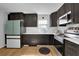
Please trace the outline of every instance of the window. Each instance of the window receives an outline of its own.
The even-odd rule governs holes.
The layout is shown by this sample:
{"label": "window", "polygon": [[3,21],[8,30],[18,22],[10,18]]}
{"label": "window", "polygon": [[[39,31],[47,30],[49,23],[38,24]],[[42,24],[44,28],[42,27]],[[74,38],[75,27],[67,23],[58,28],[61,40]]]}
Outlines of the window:
{"label": "window", "polygon": [[46,20],[39,20],[38,23],[38,27],[45,28],[49,27],[48,26],[48,21]]}

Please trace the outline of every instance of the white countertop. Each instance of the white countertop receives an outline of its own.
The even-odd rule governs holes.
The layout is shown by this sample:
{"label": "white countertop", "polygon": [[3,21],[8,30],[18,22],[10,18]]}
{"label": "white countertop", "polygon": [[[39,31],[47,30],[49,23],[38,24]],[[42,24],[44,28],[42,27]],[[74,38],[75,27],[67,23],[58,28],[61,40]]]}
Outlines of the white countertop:
{"label": "white countertop", "polygon": [[24,28],[26,29],[25,33],[22,34],[52,34],[52,35],[56,33],[57,31],[57,27],[50,27],[46,29],[42,29],[38,27],[28,27]]}
{"label": "white countertop", "polygon": [[54,38],[59,41],[59,42],[64,43],[63,41],[64,39],[74,43],[79,45],[79,35],[66,34],[64,35],[67,37],[65,37],[62,35],[55,35]]}
{"label": "white countertop", "polygon": [[22,33],[24,34],[28,34],[26,35],[31,34],[39,34],[37,35],[42,34],[40,35],[44,34],[49,35],[54,35],[56,33]]}
{"label": "white countertop", "polygon": [[64,37],[64,35],[59,35],[61,36],[58,35],[54,35],[54,37],[55,39],[63,44],[64,42],[63,43]]}
{"label": "white countertop", "polygon": [[[78,44],[79,46],[79,36],[78,38],[79,35],[75,36],[77,35],[66,35],[64,36],[68,36],[63,38],[74,43]],[[71,37],[70,38],[70,36],[71,36]]]}
{"label": "white countertop", "polygon": [[74,43],[79,45],[79,38],[69,38],[65,37],[64,39]]}

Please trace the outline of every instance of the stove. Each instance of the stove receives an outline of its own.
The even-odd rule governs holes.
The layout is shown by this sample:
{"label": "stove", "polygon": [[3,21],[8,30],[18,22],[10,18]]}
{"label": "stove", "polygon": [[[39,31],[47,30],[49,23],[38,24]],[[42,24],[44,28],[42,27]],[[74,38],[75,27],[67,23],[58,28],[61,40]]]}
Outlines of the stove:
{"label": "stove", "polygon": [[75,34],[79,35],[79,24],[72,24],[68,25],[68,29],[67,27],[66,33],[70,34],[74,34],[75,36]]}

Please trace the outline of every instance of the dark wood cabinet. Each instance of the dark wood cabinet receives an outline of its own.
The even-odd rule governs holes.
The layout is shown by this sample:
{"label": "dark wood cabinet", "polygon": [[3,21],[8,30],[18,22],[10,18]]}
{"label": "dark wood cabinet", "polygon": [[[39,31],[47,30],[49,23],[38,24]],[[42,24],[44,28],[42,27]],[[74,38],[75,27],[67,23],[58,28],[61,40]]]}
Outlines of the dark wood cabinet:
{"label": "dark wood cabinet", "polygon": [[25,45],[49,45],[49,35],[39,35],[41,34],[34,35],[30,34],[30,35],[25,34],[27,35],[22,35],[22,44]]}
{"label": "dark wood cabinet", "polygon": [[73,24],[78,23],[79,23],[79,10],[78,6],[79,8],[79,3],[64,3],[59,9],[57,12],[57,19],[66,13],[70,11],[71,11],[71,15],[72,23],[75,23]]}
{"label": "dark wood cabinet", "polygon": [[54,45],[54,35],[49,35],[49,45]]}
{"label": "dark wood cabinet", "polygon": [[65,4],[63,4],[59,9],[57,13],[58,17],[58,18],[63,15],[65,14]]}
{"label": "dark wood cabinet", "polygon": [[65,13],[67,13],[71,11],[71,13],[69,14],[67,14],[67,19],[69,22],[69,18],[70,20],[71,18],[73,23],[73,3],[65,3],[64,5],[65,9]]}
{"label": "dark wood cabinet", "polygon": [[51,14],[50,16],[50,20],[51,28],[53,25],[53,27],[57,26],[57,12],[55,12]]}
{"label": "dark wood cabinet", "polygon": [[30,34],[25,34],[27,35],[23,35],[21,36],[22,40],[22,44],[25,45],[53,45],[54,43],[54,35],[41,34],[32,34],[34,35]]}
{"label": "dark wood cabinet", "polygon": [[[79,3],[66,3],[64,4],[65,8],[65,13],[69,12],[70,10],[71,12],[71,18],[73,23],[79,23],[79,10],[78,6],[79,8]],[[60,9],[61,9],[61,8],[60,7]]]}
{"label": "dark wood cabinet", "polygon": [[65,39],[65,56],[79,56],[79,50],[78,52],[79,48],[79,45],[76,44]]}
{"label": "dark wood cabinet", "polygon": [[73,7],[73,3],[65,3],[64,5],[65,9],[65,13],[70,12],[68,11],[72,11]]}
{"label": "dark wood cabinet", "polygon": [[22,20],[20,19],[24,20],[24,27],[36,27],[37,25],[37,14],[24,14],[21,12],[14,12],[16,13],[12,13],[8,14],[8,20]]}
{"label": "dark wood cabinet", "polygon": [[12,13],[8,14],[8,20],[19,20],[24,19],[24,16],[22,12],[14,12],[16,13]]}
{"label": "dark wood cabinet", "polygon": [[58,37],[57,35],[54,39],[54,45],[61,54],[64,55],[64,43],[62,43],[59,41],[57,41],[61,39],[57,38]]}
{"label": "dark wood cabinet", "polygon": [[73,10],[73,3],[64,3],[59,9],[57,12],[57,14],[58,18],[68,12]]}
{"label": "dark wood cabinet", "polygon": [[64,45],[54,45],[61,54],[64,55]]}
{"label": "dark wood cabinet", "polygon": [[[79,21],[76,21],[76,16],[75,18],[76,15],[75,14],[78,10],[76,7],[77,10],[75,10],[75,3],[65,3],[65,13],[66,13],[70,11],[71,11],[71,15],[72,23],[77,23]],[[78,5],[77,4],[77,6],[78,6]],[[76,11],[76,12],[75,12],[75,11]]]}
{"label": "dark wood cabinet", "polygon": [[73,3],[73,12],[72,10],[73,18],[73,23],[79,23],[79,3]]}
{"label": "dark wood cabinet", "polygon": [[62,43],[55,39],[54,40],[54,45],[64,45]]}
{"label": "dark wood cabinet", "polygon": [[37,27],[37,14],[24,14],[24,27]]}

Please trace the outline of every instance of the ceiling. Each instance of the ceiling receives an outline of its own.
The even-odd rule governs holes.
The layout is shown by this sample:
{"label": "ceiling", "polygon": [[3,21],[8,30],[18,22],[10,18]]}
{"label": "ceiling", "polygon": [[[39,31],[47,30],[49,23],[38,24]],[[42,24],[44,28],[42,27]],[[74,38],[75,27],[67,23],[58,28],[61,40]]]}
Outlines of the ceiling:
{"label": "ceiling", "polygon": [[64,3],[0,3],[0,9],[3,10],[4,10],[9,13],[12,12],[21,12],[28,13],[32,13],[45,14],[49,14],[58,10],[63,4]]}

